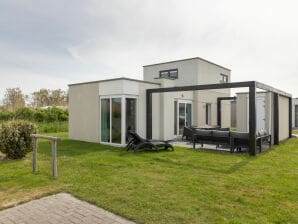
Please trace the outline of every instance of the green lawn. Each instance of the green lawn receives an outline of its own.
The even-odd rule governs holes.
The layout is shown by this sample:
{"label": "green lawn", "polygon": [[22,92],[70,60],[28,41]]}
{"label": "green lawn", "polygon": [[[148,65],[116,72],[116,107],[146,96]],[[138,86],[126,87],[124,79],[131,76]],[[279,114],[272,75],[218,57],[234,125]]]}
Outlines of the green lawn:
{"label": "green lawn", "polygon": [[40,141],[38,158],[39,172],[36,176],[31,173],[31,153],[27,158],[17,161],[0,161],[0,208],[2,208],[43,195],[62,191],[70,193],[79,198],[83,199],[140,223],[298,223],[298,139],[292,139],[256,157],[225,153],[215,153],[182,148],[178,148],[173,152],[148,152],[140,153],[126,152],[122,149],[98,144],[66,140],[66,134],[55,134],[64,138],[58,145],[58,167],[59,177],[56,181],[51,178],[50,143],[45,141]]}
{"label": "green lawn", "polygon": [[293,130],[292,133],[298,135],[298,130]]}

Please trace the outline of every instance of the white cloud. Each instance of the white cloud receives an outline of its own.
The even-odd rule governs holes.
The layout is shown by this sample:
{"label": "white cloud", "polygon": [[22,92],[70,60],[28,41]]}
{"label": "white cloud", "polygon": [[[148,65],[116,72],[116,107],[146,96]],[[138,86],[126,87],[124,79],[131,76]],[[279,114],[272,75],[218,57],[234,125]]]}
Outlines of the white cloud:
{"label": "white cloud", "polygon": [[270,84],[298,96],[298,80],[297,76],[298,66],[298,33],[296,22],[298,18],[296,1],[259,1],[255,0],[247,1],[226,0],[218,1],[185,0],[145,1],[132,0],[128,1],[115,0],[105,1],[88,0],[84,1],[27,1],[23,3],[11,0],[2,0],[0,4],[0,67],[1,89],[21,83],[24,89],[37,89],[42,87],[42,82],[35,83],[26,81],[27,76],[38,77],[45,80],[55,88],[62,85],[66,88],[67,82],[88,81],[116,77],[125,75],[134,78],[142,78],[142,65],[147,64],[190,57],[199,56],[231,68],[233,81],[256,80]]}

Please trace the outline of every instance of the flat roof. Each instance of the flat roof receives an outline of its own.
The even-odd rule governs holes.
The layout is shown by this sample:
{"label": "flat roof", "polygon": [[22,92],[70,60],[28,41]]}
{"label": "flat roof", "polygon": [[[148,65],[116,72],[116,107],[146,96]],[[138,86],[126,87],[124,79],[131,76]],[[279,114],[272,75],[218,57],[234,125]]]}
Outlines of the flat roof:
{"label": "flat roof", "polygon": [[194,58],[189,58],[177,60],[175,60],[166,62],[151,64],[142,66],[145,67],[158,65],[171,63],[185,61],[192,60],[196,59],[201,60],[214,65],[227,70],[231,71],[231,69],[225,67],[217,64],[205,59],[198,57],[192,57]]}
{"label": "flat roof", "polygon": [[124,80],[133,81],[145,83],[154,84],[160,85],[160,83],[153,82],[141,80],[135,79],[124,77],[120,77],[118,78],[108,79],[102,80],[98,80],[94,81],[84,82],[69,84],[67,85],[70,86],[78,85],[87,84],[97,83],[111,81]]}

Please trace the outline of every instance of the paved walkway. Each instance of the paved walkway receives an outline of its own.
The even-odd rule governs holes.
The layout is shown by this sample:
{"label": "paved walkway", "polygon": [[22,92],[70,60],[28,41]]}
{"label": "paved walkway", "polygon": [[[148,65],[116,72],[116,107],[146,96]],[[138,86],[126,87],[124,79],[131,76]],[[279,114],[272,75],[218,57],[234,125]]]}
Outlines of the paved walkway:
{"label": "paved walkway", "polygon": [[69,194],[63,193],[58,194],[54,195],[31,201],[15,207],[0,211],[0,224],[51,224],[96,224],[94,223],[103,224],[131,224],[135,223],[109,212],[105,210],[73,197]]}

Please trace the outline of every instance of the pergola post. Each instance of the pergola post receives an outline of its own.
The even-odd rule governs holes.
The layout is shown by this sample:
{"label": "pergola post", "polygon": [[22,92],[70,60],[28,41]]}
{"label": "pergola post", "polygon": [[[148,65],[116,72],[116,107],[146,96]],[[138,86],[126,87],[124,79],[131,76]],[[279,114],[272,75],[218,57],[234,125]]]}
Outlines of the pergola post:
{"label": "pergola post", "polygon": [[254,82],[253,84],[249,86],[249,129],[250,147],[249,154],[255,156],[256,154],[256,85]]}
{"label": "pergola post", "polygon": [[146,138],[148,139],[152,139],[152,92],[149,90],[147,90],[146,93]]}
{"label": "pergola post", "polygon": [[292,99],[293,98],[289,97],[289,138],[293,137],[292,136]]}
{"label": "pergola post", "polygon": [[274,93],[273,99],[274,103],[274,143],[275,145],[279,145],[279,95],[278,93]]}

